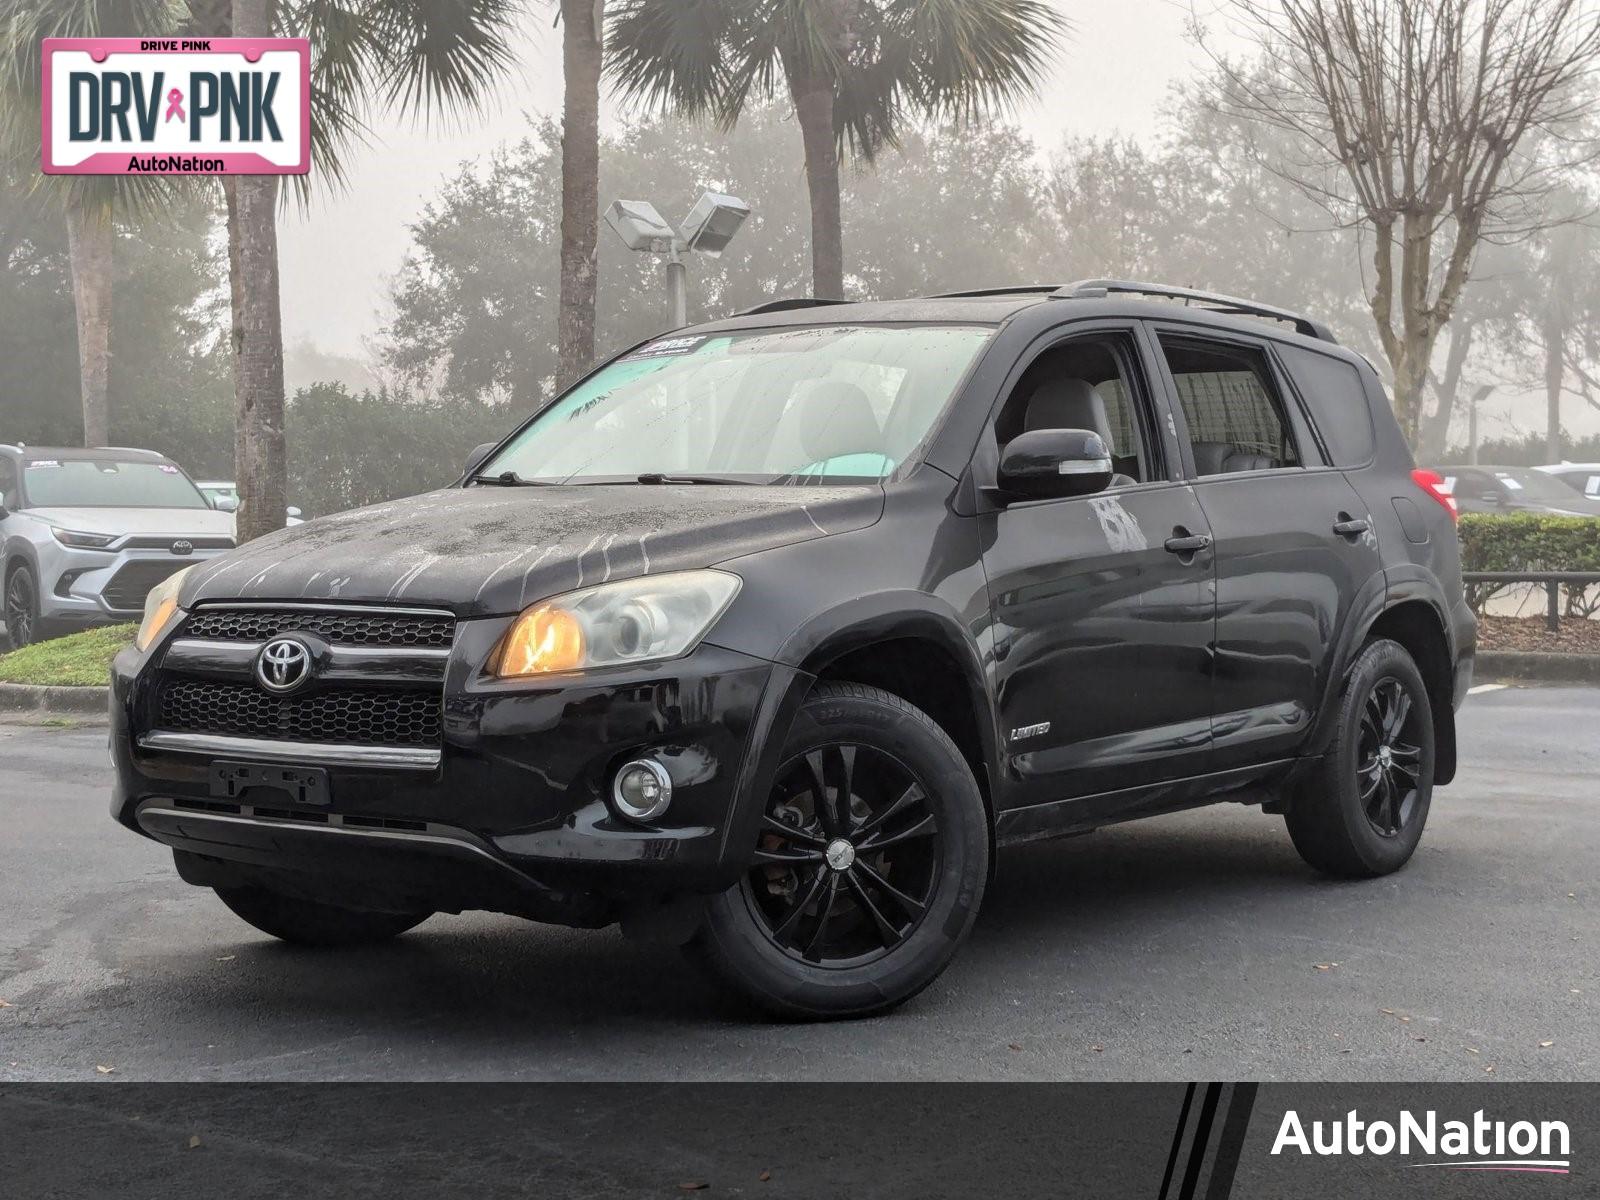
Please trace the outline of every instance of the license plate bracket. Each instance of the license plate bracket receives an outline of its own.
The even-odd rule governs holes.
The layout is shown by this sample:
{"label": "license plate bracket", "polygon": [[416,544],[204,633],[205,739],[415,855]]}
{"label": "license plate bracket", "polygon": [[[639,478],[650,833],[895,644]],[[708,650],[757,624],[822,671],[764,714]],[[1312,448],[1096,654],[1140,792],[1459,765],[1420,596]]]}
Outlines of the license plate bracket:
{"label": "license plate bracket", "polygon": [[321,808],[329,807],[331,800],[328,774],[325,768],[215,760],[211,765],[209,782],[211,796],[243,803],[255,802],[251,795],[256,789],[267,789],[286,797],[293,804]]}

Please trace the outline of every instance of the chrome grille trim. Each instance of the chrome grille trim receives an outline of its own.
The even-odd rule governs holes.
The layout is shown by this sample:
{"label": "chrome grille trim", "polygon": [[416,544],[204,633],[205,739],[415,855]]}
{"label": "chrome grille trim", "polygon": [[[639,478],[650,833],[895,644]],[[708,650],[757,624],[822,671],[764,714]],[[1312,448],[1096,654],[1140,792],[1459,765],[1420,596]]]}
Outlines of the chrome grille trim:
{"label": "chrome grille trim", "polygon": [[388,768],[410,770],[435,770],[442,762],[442,751],[436,748],[300,742],[205,734],[153,730],[138,737],[140,748],[154,751],[194,754],[212,757],[237,757],[257,761],[317,765]]}
{"label": "chrome grille trim", "polygon": [[[336,642],[329,645],[327,663],[316,675],[320,683],[367,684],[443,684],[451,651],[448,647],[379,646]],[[163,669],[187,674],[249,681],[263,642],[179,637],[166,646],[162,659]]]}

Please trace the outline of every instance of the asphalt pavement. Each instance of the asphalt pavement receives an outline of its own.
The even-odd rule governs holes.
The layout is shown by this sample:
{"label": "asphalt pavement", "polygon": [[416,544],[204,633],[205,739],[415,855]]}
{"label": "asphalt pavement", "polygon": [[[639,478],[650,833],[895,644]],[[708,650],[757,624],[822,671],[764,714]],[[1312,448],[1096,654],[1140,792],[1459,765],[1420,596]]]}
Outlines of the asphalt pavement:
{"label": "asphalt pavement", "polygon": [[825,1025],[787,1025],[757,1017],[696,973],[674,950],[490,915],[438,916],[388,947],[337,953],[291,950],[239,922],[211,894],[179,881],[165,849],[112,824],[104,728],[0,725],[0,1054],[0,1080],[1012,1080],[1016,1079],[1591,1080],[1600,1075],[1595,864],[1600,837],[1600,689],[1508,688],[1474,695],[1461,715],[1462,768],[1456,782],[1439,793],[1415,860],[1395,877],[1356,883],[1321,880],[1297,859],[1279,819],[1229,804],[1006,853],[971,940],[946,975],[917,999],[885,1018]]}

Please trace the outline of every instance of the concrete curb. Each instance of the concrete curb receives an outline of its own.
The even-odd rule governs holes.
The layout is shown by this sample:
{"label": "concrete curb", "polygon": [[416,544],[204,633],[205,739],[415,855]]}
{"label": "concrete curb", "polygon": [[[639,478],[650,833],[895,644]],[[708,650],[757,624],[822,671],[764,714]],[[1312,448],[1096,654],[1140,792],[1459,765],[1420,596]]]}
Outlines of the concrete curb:
{"label": "concrete curb", "polygon": [[42,686],[0,682],[0,711],[40,714],[53,713],[106,715],[109,705],[109,688],[86,686]]}
{"label": "concrete curb", "polygon": [[1476,656],[1474,677],[1483,678],[1495,676],[1517,679],[1552,682],[1576,682],[1600,684],[1600,654],[1576,654],[1551,652],[1479,651]]}

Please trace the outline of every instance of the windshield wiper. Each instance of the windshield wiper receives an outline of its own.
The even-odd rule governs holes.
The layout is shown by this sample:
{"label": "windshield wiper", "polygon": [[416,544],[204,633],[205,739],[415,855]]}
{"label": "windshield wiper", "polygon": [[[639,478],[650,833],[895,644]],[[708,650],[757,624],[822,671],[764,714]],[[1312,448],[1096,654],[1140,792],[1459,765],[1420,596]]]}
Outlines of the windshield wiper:
{"label": "windshield wiper", "polygon": [[750,481],[723,476],[705,475],[671,475],[659,472],[647,472],[637,476],[637,482],[641,484],[657,485],[664,484],[733,485],[754,486]]}
{"label": "windshield wiper", "polygon": [[529,486],[553,486],[548,481],[523,479],[514,472],[509,470],[495,475],[474,475],[469,477],[470,482],[487,485],[512,487]]}

